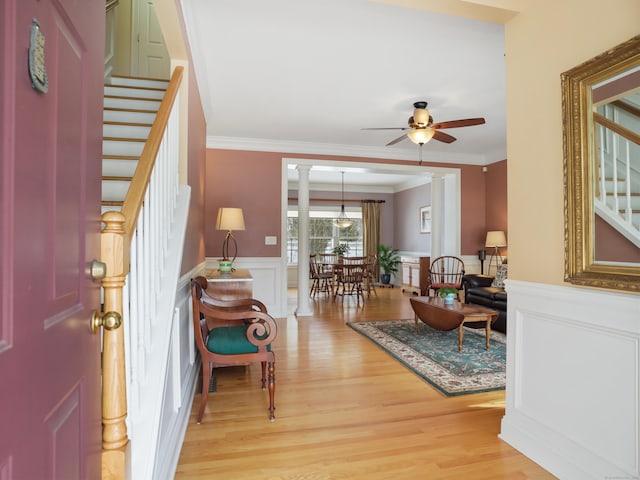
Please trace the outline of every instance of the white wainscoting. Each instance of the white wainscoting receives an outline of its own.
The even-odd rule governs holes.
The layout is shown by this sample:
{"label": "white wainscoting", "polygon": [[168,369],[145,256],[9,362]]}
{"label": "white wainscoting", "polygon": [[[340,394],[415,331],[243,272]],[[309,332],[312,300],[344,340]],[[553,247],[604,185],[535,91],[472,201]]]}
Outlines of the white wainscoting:
{"label": "white wainscoting", "polygon": [[[157,361],[167,362],[168,366],[162,393],[162,409],[160,423],[157,431],[158,437],[158,448],[153,469],[153,479],[164,479],[173,478],[178,462],[181,448],[188,424],[200,365],[199,357],[196,357],[196,350],[192,324],[192,312],[190,279],[204,272],[204,263],[180,278],[176,291],[175,309],[173,317],[170,349],[167,358],[158,358]],[[140,441],[144,441],[145,435],[151,435],[153,432],[141,432]],[[137,478],[135,473],[131,478]]]}
{"label": "white wainscoting", "polygon": [[548,285],[508,280],[508,330],[506,410],[502,423],[500,437],[559,478],[582,480],[587,479],[640,478],[640,296],[594,289]]}
{"label": "white wainscoting", "polygon": [[[250,270],[253,279],[253,296],[265,304],[269,313],[276,318],[287,317],[286,267],[280,257],[245,257],[243,258],[237,258],[234,263],[234,268],[246,269]],[[206,269],[218,269],[218,258],[206,257]]]}

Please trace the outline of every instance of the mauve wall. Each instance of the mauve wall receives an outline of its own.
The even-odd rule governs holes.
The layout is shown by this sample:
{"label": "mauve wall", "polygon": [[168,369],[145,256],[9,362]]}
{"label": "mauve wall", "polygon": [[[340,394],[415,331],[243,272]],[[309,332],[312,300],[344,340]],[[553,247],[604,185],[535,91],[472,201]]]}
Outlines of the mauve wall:
{"label": "mauve wall", "polygon": [[191,188],[191,199],[183,255],[181,273],[185,274],[197,265],[203,262],[205,257],[204,236],[205,178],[206,138],[206,125],[195,75],[192,67],[189,67],[189,100],[188,157],[188,183]]}
{"label": "mauve wall", "polygon": [[594,234],[595,252],[594,252],[596,260],[611,262],[621,262],[640,263],[640,249],[622,235],[598,215],[595,215],[595,227]]}
{"label": "mauve wall", "polygon": [[[274,153],[209,149],[207,152],[205,190],[205,256],[219,258],[221,255],[221,246],[227,232],[214,230],[218,207],[237,207],[243,209],[246,230],[233,232],[238,244],[238,257],[281,257],[281,183],[282,154]],[[278,245],[265,245],[265,236],[276,236]]]}
{"label": "mauve wall", "polygon": [[[509,242],[507,219],[507,161],[504,160],[487,166],[487,171],[484,173],[486,181],[486,203],[485,212],[486,230],[500,230],[505,232],[507,243]],[[477,250],[484,248],[484,243],[487,235],[485,231],[478,240]],[[508,247],[500,250],[503,256],[507,256]]]}
{"label": "mauve wall", "polygon": [[395,194],[395,205],[393,221],[394,234],[394,243],[393,247],[403,251],[429,255],[431,250],[431,233],[420,233],[420,207],[431,205],[431,184],[421,185]]}
{"label": "mauve wall", "polygon": [[[240,248],[239,257],[279,257],[281,253],[281,179],[282,157],[290,157],[327,160],[326,156],[273,152],[260,152],[208,149],[206,164],[205,197],[205,256],[218,258],[225,233],[216,231],[213,226],[218,207],[243,207],[247,231],[234,233]],[[483,246],[486,233],[486,183],[496,175],[497,180],[491,190],[492,197],[500,194],[495,189],[502,188],[501,198],[506,199],[506,181],[502,186],[497,173],[503,168],[506,179],[506,160],[503,167],[495,167],[492,163],[485,174],[480,166],[444,164],[432,164],[433,166],[459,168],[461,172],[462,210],[461,214],[462,222],[461,255],[474,255]],[[421,238],[428,236],[419,234],[418,207],[430,204],[430,200],[409,208],[406,226],[399,227],[390,221],[383,221],[383,243],[408,251],[421,251],[430,249],[430,244],[425,248],[420,247]],[[388,163],[409,165],[414,163],[350,157],[331,158],[336,161]],[[392,210],[394,218],[403,213],[406,209],[397,205],[401,192],[383,206],[385,212]],[[264,239],[266,235],[278,237],[278,244],[274,246],[264,246]],[[506,218],[506,201],[491,201],[496,207],[504,209],[499,218]],[[403,237],[414,238],[405,248]],[[363,194],[357,193],[354,198],[362,198]],[[407,248],[414,244],[420,248]]]}

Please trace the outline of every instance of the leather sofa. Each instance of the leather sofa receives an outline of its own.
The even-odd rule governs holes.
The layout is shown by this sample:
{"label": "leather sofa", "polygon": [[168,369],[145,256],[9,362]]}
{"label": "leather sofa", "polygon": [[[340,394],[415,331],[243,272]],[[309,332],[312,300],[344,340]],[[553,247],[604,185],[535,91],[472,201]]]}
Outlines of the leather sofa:
{"label": "leather sofa", "polygon": [[493,287],[494,277],[485,275],[472,274],[468,274],[463,277],[463,284],[465,296],[465,303],[483,306],[496,310],[499,314],[498,318],[492,325],[492,329],[506,333],[507,294],[504,288]]}

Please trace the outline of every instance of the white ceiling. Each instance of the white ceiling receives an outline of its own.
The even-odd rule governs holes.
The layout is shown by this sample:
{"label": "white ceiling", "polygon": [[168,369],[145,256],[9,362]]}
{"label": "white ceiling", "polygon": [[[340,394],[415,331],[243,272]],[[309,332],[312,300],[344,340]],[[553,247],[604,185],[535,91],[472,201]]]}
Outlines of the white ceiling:
{"label": "white ceiling", "polygon": [[[422,157],[425,161],[476,164],[486,165],[506,158],[506,128],[504,34],[503,25],[366,0],[183,0],[188,32],[207,123],[207,143],[210,148],[222,148],[320,154],[329,158],[333,155],[418,160],[420,150],[408,139],[386,148],[386,143],[401,135],[402,131],[363,131],[363,127],[404,127],[413,110],[413,101],[426,100],[435,122],[477,117],[487,119],[484,125],[444,130],[458,139],[453,144],[446,144],[433,140],[423,146]],[[311,183],[326,181],[316,177],[318,173],[312,169]],[[366,181],[376,182],[377,175]]]}

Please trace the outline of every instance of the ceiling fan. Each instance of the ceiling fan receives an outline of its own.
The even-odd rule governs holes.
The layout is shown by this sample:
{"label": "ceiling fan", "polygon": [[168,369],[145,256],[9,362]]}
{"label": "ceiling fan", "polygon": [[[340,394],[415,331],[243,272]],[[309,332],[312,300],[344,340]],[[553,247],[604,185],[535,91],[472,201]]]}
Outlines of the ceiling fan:
{"label": "ceiling fan", "polygon": [[365,128],[362,130],[402,130],[408,132],[393,140],[386,144],[386,146],[391,146],[407,138],[421,146],[432,138],[445,143],[451,143],[457,140],[456,138],[446,133],[441,131],[442,129],[463,127],[484,124],[485,118],[473,118],[433,123],[433,119],[428,110],[426,101],[418,101],[413,104],[414,108],[413,114],[408,120],[408,127],[370,128]]}

